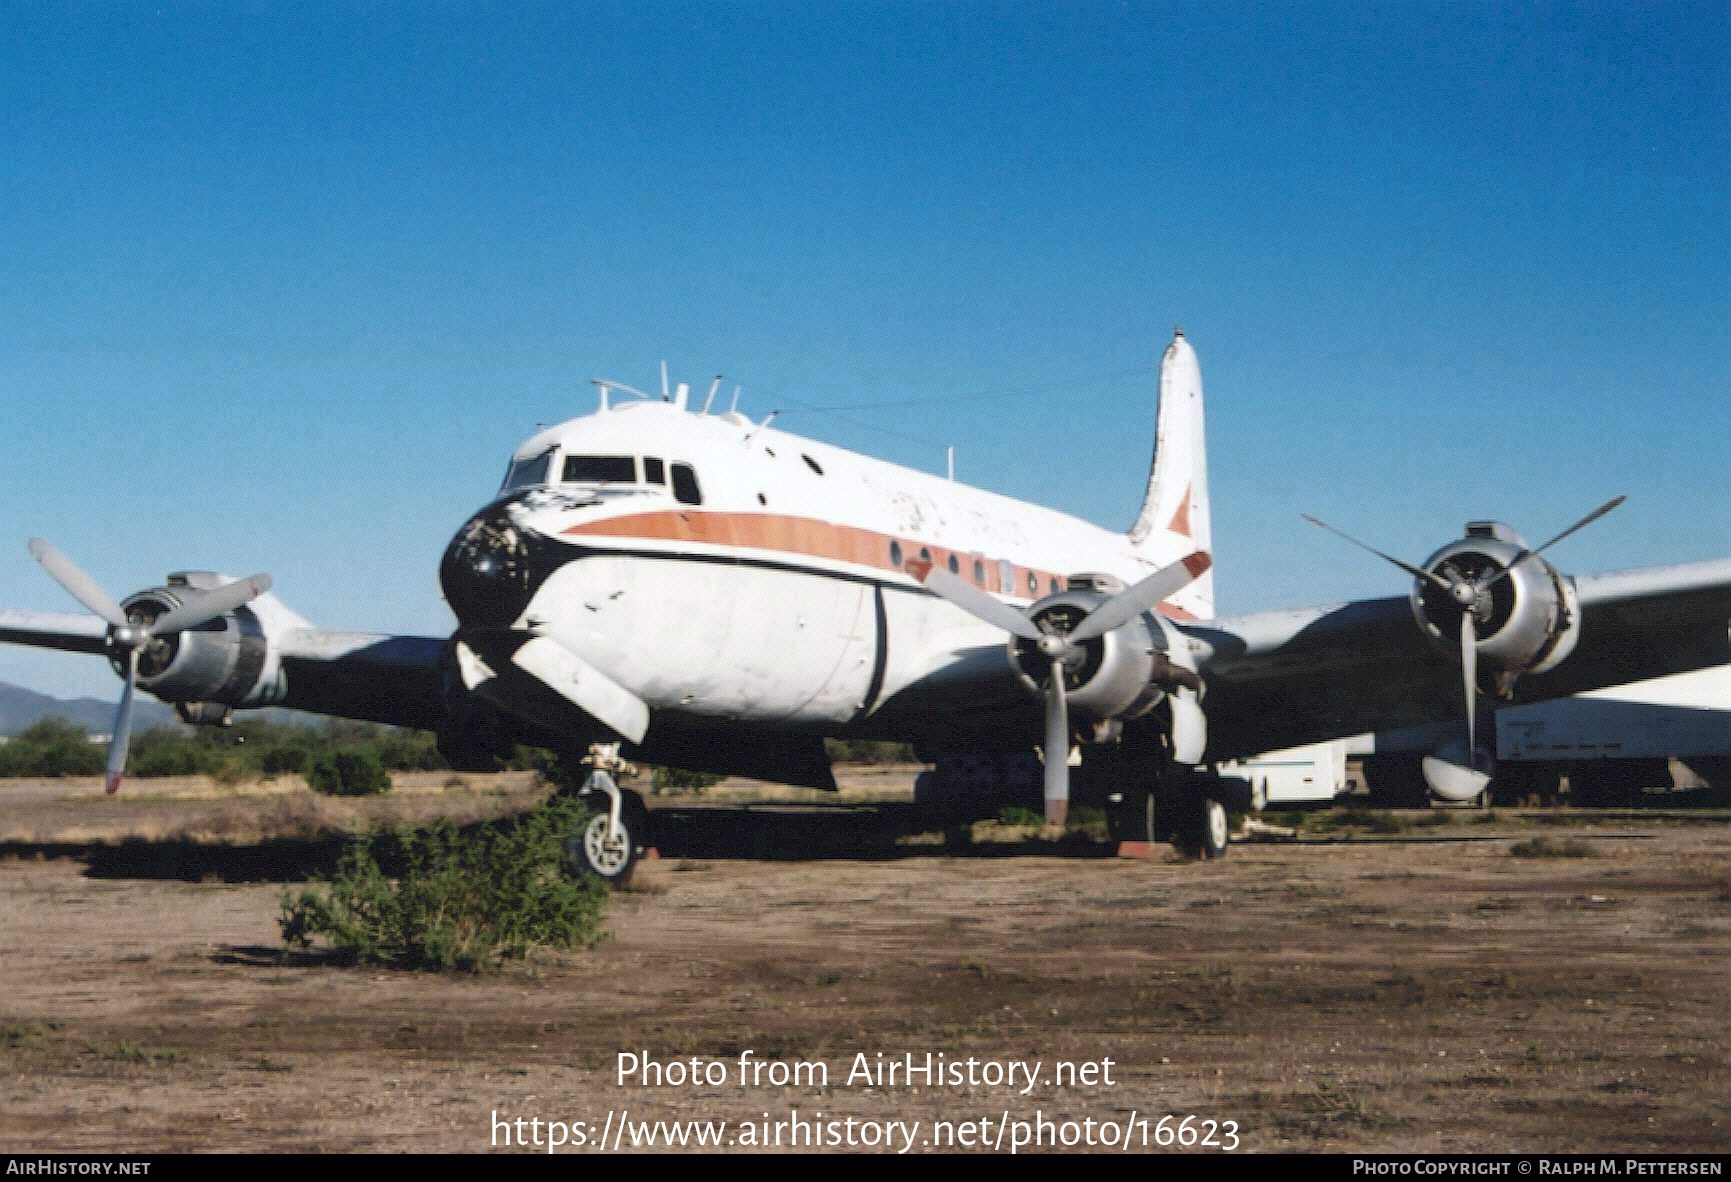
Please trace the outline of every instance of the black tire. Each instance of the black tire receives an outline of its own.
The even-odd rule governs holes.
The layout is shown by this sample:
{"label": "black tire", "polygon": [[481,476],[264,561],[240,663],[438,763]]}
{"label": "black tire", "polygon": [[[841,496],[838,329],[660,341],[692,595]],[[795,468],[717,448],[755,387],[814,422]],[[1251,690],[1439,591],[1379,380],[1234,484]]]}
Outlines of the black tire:
{"label": "black tire", "polygon": [[1107,809],[1108,833],[1114,842],[1157,842],[1155,794],[1148,792],[1125,792],[1123,800],[1110,804]]}
{"label": "black tire", "polygon": [[638,793],[626,791],[621,794],[620,825],[624,833],[616,834],[612,843],[606,840],[610,802],[607,795],[597,792],[582,796],[592,811],[592,816],[567,838],[566,849],[568,860],[576,872],[593,874],[612,887],[628,883],[649,841],[649,813]]}
{"label": "black tire", "polygon": [[1197,793],[1183,803],[1184,818],[1177,835],[1179,848],[1187,855],[1203,860],[1210,860],[1224,857],[1229,849],[1229,824],[1225,807],[1219,800]]}

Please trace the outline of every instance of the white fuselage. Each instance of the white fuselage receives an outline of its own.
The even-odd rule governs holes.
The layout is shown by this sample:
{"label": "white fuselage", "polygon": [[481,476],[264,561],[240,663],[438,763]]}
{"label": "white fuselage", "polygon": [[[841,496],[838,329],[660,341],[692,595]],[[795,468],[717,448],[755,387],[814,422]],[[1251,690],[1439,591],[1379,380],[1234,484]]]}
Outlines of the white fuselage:
{"label": "white fuselage", "polygon": [[[1127,537],[1066,515],[754,424],[738,414],[702,415],[663,401],[632,401],[543,431],[518,448],[507,484],[518,486],[509,511],[517,526],[570,547],[570,558],[548,574],[515,626],[555,634],[658,712],[833,730],[859,723],[910,688],[1014,683],[1000,632],[927,592],[918,577],[923,561],[946,566],[1002,600],[1023,605],[1066,587],[1067,575],[1091,571],[1133,582],[1195,548],[1188,536],[1164,532],[1133,547]],[[1159,610],[1180,619],[1207,615],[1206,604],[1179,593]],[[580,477],[605,471],[613,479],[562,480],[567,471]]]}

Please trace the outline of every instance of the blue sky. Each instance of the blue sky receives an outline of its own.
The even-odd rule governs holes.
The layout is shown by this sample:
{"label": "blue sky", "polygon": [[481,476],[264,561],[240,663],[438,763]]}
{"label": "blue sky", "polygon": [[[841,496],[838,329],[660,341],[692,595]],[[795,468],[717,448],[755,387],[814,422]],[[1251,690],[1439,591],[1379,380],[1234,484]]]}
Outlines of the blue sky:
{"label": "blue sky", "polygon": [[[1306,510],[1415,561],[1479,516],[1498,516],[1539,540],[1617,492],[1630,503],[1556,552],[1582,572],[1731,554],[1731,36],[1724,4],[473,4],[40,4],[0,15],[0,416],[8,446],[0,484],[0,606],[71,609],[24,549],[27,536],[46,535],[120,594],[182,567],[271,572],[288,603],[330,627],[442,634],[451,625],[434,574],[445,541],[497,485],[508,449],[537,426],[589,410],[595,375],[652,385],[659,359],[696,384],[718,371],[745,386],[744,409],[922,400],[893,410],[785,416],[777,425],[934,471],[953,442],[963,479],[1107,524],[1128,525],[1147,469],[1158,350],[1180,322],[1199,351],[1207,388],[1219,607],[1227,614],[1404,591],[1400,575],[1298,520]],[[59,693],[114,693],[101,662],[4,648],[0,678]]]}

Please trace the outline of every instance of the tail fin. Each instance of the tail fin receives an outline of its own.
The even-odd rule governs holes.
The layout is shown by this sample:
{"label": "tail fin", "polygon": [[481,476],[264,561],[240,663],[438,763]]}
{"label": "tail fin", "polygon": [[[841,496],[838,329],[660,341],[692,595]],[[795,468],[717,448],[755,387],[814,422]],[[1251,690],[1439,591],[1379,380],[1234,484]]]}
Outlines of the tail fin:
{"label": "tail fin", "polygon": [[[1136,553],[1160,564],[1175,561],[1194,549],[1212,552],[1209,500],[1207,483],[1202,382],[1196,354],[1179,329],[1162,358],[1154,456],[1144,504],[1127,537]],[[1213,573],[1211,569],[1168,601],[1199,618],[1213,617]]]}

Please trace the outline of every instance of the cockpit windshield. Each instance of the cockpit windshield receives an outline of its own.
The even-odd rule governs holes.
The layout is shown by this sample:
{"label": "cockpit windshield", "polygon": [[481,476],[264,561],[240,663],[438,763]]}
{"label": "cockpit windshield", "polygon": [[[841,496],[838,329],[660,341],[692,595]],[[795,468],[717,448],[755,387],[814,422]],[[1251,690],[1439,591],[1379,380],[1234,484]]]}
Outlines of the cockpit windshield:
{"label": "cockpit windshield", "polygon": [[502,488],[506,490],[533,486],[547,483],[554,449],[550,448],[538,455],[528,459],[516,460],[509,466]]}
{"label": "cockpit windshield", "polygon": [[[633,486],[665,491],[668,483],[668,463],[659,457],[639,457],[632,455],[597,455],[563,454],[556,445],[528,459],[515,460],[509,467],[502,488],[506,492],[525,488],[555,484],[589,486]],[[701,494],[697,491],[695,476],[689,464],[672,464],[672,484],[676,499],[686,503],[701,504]]]}

